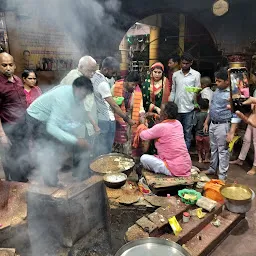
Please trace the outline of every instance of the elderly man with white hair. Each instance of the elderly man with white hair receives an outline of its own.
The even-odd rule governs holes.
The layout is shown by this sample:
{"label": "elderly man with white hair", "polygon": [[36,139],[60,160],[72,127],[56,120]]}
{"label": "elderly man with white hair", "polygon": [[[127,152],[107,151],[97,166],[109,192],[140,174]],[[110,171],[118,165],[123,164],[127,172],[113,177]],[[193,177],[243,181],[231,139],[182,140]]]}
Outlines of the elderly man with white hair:
{"label": "elderly man with white hair", "polygon": [[[77,137],[84,138],[90,136],[87,138],[91,144],[95,144],[93,142],[95,139],[94,135],[100,133],[100,128],[98,127],[97,110],[96,103],[94,97],[94,93],[88,95],[84,100],[84,106],[89,120],[86,120],[84,129],[76,129],[74,132]],[[79,77],[83,76],[91,79],[96,71],[97,67],[97,62],[90,56],[83,56],[79,61],[77,68],[72,70],[64,77],[60,83],[60,85],[72,85],[74,80]],[[74,151],[73,154],[73,176],[76,176],[82,180],[85,178],[80,172],[79,164],[83,163],[84,166],[90,163],[83,162],[87,161],[88,157],[84,157],[84,159],[81,163],[81,153]],[[96,150],[92,148],[90,154],[93,154]],[[69,168],[69,164],[67,163],[66,167]]]}
{"label": "elderly man with white hair", "polygon": [[[83,76],[87,77],[91,79],[96,71],[97,67],[97,62],[90,56],[83,56],[79,61],[78,66],[77,68],[72,70],[64,77],[60,83],[60,84],[65,85],[72,85],[73,81],[77,78],[81,76]],[[88,95],[84,101],[84,105],[86,110],[88,113],[88,117],[90,122],[86,122],[86,128],[89,136],[95,135],[95,131],[98,134],[100,130],[97,124],[97,109],[96,104],[94,98],[94,94],[89,95],[91,96]]]}

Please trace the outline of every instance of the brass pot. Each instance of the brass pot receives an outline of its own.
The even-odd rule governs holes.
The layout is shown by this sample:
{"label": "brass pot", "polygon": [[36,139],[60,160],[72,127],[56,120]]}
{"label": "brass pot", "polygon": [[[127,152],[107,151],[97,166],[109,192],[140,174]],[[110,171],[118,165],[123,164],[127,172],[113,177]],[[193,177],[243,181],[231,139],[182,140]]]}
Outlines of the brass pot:
{"label": "brass pot", "polygon": [[250,202],[252,198],[252,192],[250,188],[248,186],[240,184],[226,184],[220,188],[220,192],[224,198],[228,200],[231,203],[235,205],[243,205]]}
{"label": "brass pot", "polygon": [[102,155],[96,158],[92,161],[91,161],[90,165],[90,169],[93,171],[102,175],[108,174],[108,172],[96,170],[91,167],[93,163],[102,158],[113,157],[121,157],[133,160],[133,164],[131,168],[127,169],[120,170],[120,172],[115,172],[118,173],[124,173],[128,176],[130,175],[133,170],[134,166],[135,166],[135,162],[133,158],[133,157],[130,156],[125,154],[117,153],[110,153],[108,154]]}
{"label": "brass pot", "polygon": [[229,62],[229,68],[237,68],[246,67],[246,62]]}

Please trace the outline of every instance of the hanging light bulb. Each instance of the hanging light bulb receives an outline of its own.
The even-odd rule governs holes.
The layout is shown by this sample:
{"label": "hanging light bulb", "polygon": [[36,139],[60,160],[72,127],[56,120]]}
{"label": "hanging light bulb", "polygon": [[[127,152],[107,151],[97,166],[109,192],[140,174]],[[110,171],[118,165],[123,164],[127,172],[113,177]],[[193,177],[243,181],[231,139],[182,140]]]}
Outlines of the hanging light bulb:
{"label": "hanging light bulb", "polygon": [[212,7],[213,14],[216,16],[222,16],[228,12],[229,8],[229,4],[227,0],[219,0],[215,1],[215,2]]}

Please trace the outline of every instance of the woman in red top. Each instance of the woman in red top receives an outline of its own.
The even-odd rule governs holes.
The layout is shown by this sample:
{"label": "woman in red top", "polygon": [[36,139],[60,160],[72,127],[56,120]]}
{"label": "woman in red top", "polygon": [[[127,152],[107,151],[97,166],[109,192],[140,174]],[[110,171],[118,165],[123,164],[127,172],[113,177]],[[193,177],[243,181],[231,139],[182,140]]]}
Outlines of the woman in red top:
{"label": "woman in red top", "polygon": [[22,78],[24,87],[24,91],[26,96],[27,107],[37,98],[42,94],[42,93],[41,89],[37,86],[37,76],[35,72],[31,70],[24,70],[24,71],[22,74]]}

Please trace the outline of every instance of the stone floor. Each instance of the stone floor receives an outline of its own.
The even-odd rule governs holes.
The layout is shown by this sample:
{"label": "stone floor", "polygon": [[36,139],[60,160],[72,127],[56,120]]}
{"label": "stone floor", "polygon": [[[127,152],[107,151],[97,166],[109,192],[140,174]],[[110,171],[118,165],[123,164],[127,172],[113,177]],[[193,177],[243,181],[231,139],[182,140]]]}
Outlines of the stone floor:
{"label": "stone floor", "polygon": [[[251,210],[247,214],[246,219],[239,224],[232,232],[228,238],[220,244],[216,250],[210,256],[226,256],[230,255],[235,256],[256,256],[256,245],[255,241],[256,233],[256,200],[254,200],[252,206]],[[245,173],[250,169],[250,165],[246,162],[243,167],[232,165],[230,167],[228,175],[228,182],[235,182],[243,184],[247,184],[249,186],[256,192],[256,176],[250,176]],[[195,158],[193,155],[193,165],[197,166],[202,169],[206,169],[207,165],[197,163]],[[0,167],[0,178],[4,178],[4,175]]]}
{"label": "stone floor", "polygon": [[[226,238],[210,256],[226,256],[230,255],[235,256],[256,256],[256,245],[255,241],[256,233],[256,200],[254,200],[252,204],[252,209],[246,214],[246,219],[240,222],[227,239]],[[228,182],[235,182],[247,185],[255,191],[256,191],[256,176],[250,176],[245,173],[252,167],[246,162],[242,167],[234,165],[230,165],[228,176]],[[194,165],[201,168],[207,167],[207,165],[203,165],[193,161]]]}

